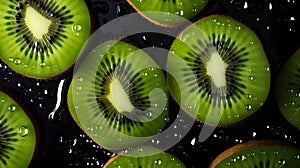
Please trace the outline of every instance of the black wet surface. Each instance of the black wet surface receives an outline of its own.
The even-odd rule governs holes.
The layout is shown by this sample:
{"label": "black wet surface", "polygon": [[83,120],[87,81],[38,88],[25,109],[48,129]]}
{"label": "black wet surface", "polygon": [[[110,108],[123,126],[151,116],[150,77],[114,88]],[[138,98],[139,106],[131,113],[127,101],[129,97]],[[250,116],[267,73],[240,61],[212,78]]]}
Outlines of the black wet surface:
{"label": "black wet surface", "polygon": [[[27,78],[17,74],[8,68],[5,64],[1,62],[0,71],[0,76],[1,86],[7,88],[17,96],[26,106],[37,122],[40,134],[40,140],[38,150],[33,162],[32,167],[102,167],[108,159],[116,154],[103,149],[92,141],[83,133],[72,119],[69,113],[66,103],[66,94],[72,75],[71,71],[55,79],[47,80],[39,80]],[[269,60],[271,67],[271,71],[272,81],[281,67],[285,62],[300,46],[300,8],[299,1],[293,0],[264,1],[254,0],[250,1],[242,0],[211,0],[203,11],[190,20],[193,22],[211,14],[221,14],[230,16],[249,26],[259,36]],[[225,128],[217,128],[209,139],[202,143],[198,142],[198,136],[203,124],[195,123],[188,135],[169,151],[181,160],[188,167],[207,167],[213,159],[221,152],[234,145],[251,140],[266,139],[285,141],[300,148],[300,132],[286,121],[280,113],[275,101],[274,96],[273,83],[271,83],[271,90],[268,98],[261,109],[257,111],[254,115],[242,122],[234,126]],[[113,19],[135,11],[123,0],[86,0],[92,14],[93,30],[94,30]],[[152,33],[136,34],[130,37],[126,40],[140,47],[157,47],[168,48],[173,40],[171,37]],[[51,113],[55,108],[57,100],[57,89],[60,83],[63,85],[62,100],[58,109],[55,113]],[[176,112],[178,106],[171,100],[171,110]]]}

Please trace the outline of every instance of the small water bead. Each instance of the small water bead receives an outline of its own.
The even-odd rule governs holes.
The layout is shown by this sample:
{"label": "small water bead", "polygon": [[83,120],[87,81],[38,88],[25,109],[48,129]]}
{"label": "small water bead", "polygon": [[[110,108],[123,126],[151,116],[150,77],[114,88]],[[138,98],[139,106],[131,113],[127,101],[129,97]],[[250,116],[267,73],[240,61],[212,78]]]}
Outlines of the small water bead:
{"label": "small water bead", "polygon": [[253,76],[249,76],[248,78],[250,81],[254,80],[254,77]]}
{"label": "small water bead", "polygon": [[248,3],[246,1],[244,4],[244,9],[247,9],[248,7]]}
{"label": "small water bead", "polygon": [[19,128],[18,133],[21,137],[26,137],[24,136],[28,135],[29,131],[28,130],[25,126],[23,126]]}
{"label": "small water bead", "polygon": [[17,57],[14,61],[15,64],[17,65],[21,64],[21,60],[18,58]]}
{"label": "small water bead", "polygon": [[236,26],[236,30],[241,30],[241,26]]}
{"label": "small water bead", "polygon": [[283,159],[282,159],[278,161],[278,164],[281,165],[285,165],[286,163],[287,162]]}
{"label": "small water bead", "polygon": [[40,64],[41,67],[45,67],[47,65],[44,63],[45,62],[41,63]]}
{"label": "small water bead", "polygon": [[176,11],[175,14],[181,16],[185,15],[184,14],[184,11],[182,10],[178,10],[180,11]]}
{"label": "small water bead", "polygon": [[252,105],[246,105],[246,107],[244,107],[248,110],[251,110],[252,109]]}
{"label": "small water bead", "polygon": [[12,105],[8,107],[8,110],[12,112],[14,112],[16,110],[16,106],[14,105]]}
{"label": "small water bead", "polygon": [[72,26],[72,31],[77,32],[79,32],[82,28],[80,24],[77,24]]}
{"label": "small water bead", "polygon": [[155,160],[154,163],[155,165],[159,166],[163,163],[162,162],[159,158],[158,160]]}
{"label": "small water bead", "polygon": [[294,157],[294,158],[299,160],[300,158],[300,154],[296,154]]}
{"label": "small water bead", "polygon": [[252,95],[250,94],[246,94],[246,97],[250,99],[252,98]]}
{"label": "small water bead", "polygon": [[146,116],[147,114],[147,117],[151,118],[153,115],[153,113],[149,111],[150,112],[147,112]]}

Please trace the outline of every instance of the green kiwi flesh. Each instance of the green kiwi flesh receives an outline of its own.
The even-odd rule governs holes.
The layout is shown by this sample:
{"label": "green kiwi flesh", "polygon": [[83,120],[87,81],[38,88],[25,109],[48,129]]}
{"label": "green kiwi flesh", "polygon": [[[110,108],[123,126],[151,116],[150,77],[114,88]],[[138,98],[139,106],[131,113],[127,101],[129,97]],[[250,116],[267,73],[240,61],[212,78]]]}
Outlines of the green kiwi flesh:
{"label": "green kiwi flesh", "polygon": [[287,62],[282,68],[278,74],[275,84],[275,95],[279,108],[283,115],[287,120],[289,122],[293,125],[299,129],[300,129],[300,65],[300,49],[298,49],[290,58]]}
{"label": "green kiwi flesh", "polygon": [[81,128],[97,143],[105,148],[115,150],[122,150],[134,146],[142,144],[150,138],[147,137],[158,134],[164,128],[168,114],[168,95],[165,78],[163,72],[149,55],[130,44],[124,42],[111,40],[103,43],[98,46],[88,55],[75,74],[68,92],[68,103],[71,115]]}
{"label": "green kiwi flesh", "polygon": [[216,168],[239,167],[243,167],[264,168],[279,168],[283,167],[290,168],[295,168],[299,167],[300,163],[300,150],[292,146],[271,141],[251,141],[244,144],[240,144],[228,149],[222,153],[214,160],[210,166],[210,168]]}
{"label": "green kiwi flesh", "polygon": [[87,39],[90,33],[90,17],[89,12],[84,0],[55,0],[51,1],[45,0],[34,1],[30,0],[0,0],[0,30],[1,34],[0,45],[0,57],[10,68],[17,72],[26,76],[37,78],[49,78],[57,76],[68,70],[75,62],[83,45]]}
{"label": "green kiwi flesh", "polygon": [[261,107],[268,95],[270,86],[270,75],[269,64],[261,43],[258,37],[245,25],[229,17],[220,15],[212,15],[198,21],[193,25],[187,28],[180,33],[171,46],[167,62],[168,82],[169,89],[171,94],[179,105],[187,112],[200,121],[212,125],[224,126],[236,123],[248,117]]}
{"label": "green kiwi flesh", "polygon": [[0,147],[1,145],[0,154],[0,167],[11,168],[15,168],[28,167],[33,157],[35,151],[36,145],[36,134],[34,126],[30,119],[24,111],[17,102],[16,102],[4,92],[0,91]]}
{"label": "green kiwi flesh", "polygon": [[181,1],[173,0],[158,0],[154,1],[140,0],[127,0],[127,2],[141,14],[152,22],[163,26],[170,26],[178,24],[185,21],[191,18],[201,11],[205,6],[207,4],[208,0],[179,0]]}
{"label": "green kiwi flesh", "polygon": [[[139,156],[138,154],[138,150],[133,152],[137,153],[132,156],[125,155],[118,155],[115,157],[110,159],[104,166],[104,168],[117,168],[115,167],[126,168],[130,167],[137,168],[147,168],[145,167],[153,168],[157,167],[170,168],[183,168],[185,167],[183,163],[177,158],[168,153],[161,151],[159,151],[159,149],[150,148],[145,149],[149,151],[145,151],[147,152],[152,153],[158,153],[154,155],[145,156],[147,155]],[[143,151],[144,154],[146,152],[144,151]]]}

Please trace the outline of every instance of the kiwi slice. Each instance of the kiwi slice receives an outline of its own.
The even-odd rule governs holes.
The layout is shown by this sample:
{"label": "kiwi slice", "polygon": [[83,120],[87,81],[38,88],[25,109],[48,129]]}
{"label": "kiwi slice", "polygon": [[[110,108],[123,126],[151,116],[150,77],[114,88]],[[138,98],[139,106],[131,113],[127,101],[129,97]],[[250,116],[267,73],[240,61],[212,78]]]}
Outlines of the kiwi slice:
{"label": "kiwi slice", "polygon": [[128,3],[137,11],[143,16],[147,19],[156,24],[163,26],[173,26],[185,21],[188,19],[192,18],[194,16],[204,8],[208,1],[209,0],[158,0],[154,1],[144,0],[127,0]]}
{"label": "kiwi slice", "polygon": [[299,167],[300,163],[300,150],[292,146],[272,141],[251,141],[244,144],[240,144],[235,146],[228,149],[222,153],[214,160],[210,166],[210,168],[216,168],[237,167],[242,167],[265,168],[280,168],[278,167],[294,168]]}
{"label": "kiwi slice", "polygon": [[90,34],[90,17],[89,12],[84,0],[55,0],[51,1],[45,0],[2,0],[0,7],[0,30],[1,34],[0,45],[0,57],[10,68],[17,72],[26,76],[38,78],[49,78],[57,76],[70,68],[74,64],[81,49]]}
{"label": "kiwi slice", "polygon": [[105,148],[113,150],[121,150],[141,144],[145,142],[152,136],[156,135],[164,128],[168,114],[168,96],[165,78],[162,71],[150,56],[143,51],[132,45],[124,42],[112,40],[103,43],[94,48],[79,66],[74,76],[68,92],[68,103],[70,112],[74,119],[87,135],[88,135],[97,143]]}
{"label": "kiwi slice", "polygon": [[[185,167],[183,163],[177,158],[170,154],[155,148],[145,148],[145,149],[141,148],[141,149],[133,151],[127,152],[131,154],[127,155],[117,155],[117,156],[110,159],[104,166],[104,168],[114,168],[118,167],[122,168],[126,168],[130,167],[135,168],[143,168],[147,167],[152,168],[156,167],[171,168],[183,168]],[[152,153],[158,153],[154,155],[148,155],[144,154],[147,152]],[[142,149],[143,149],[143,154],[140,156],[139,154],[141,150]]]}
{"label": "kiwi slice", "polygon": [[298,49],[290,58],[282,68],[279,73],[276,80],[275,92],[275,96],[280,110],[285,118],[293,125],[299,129],[300,129],[300,74],[300,49]]}
{"label": "kiwi slice", "polygon": [[268,95],[270,86],[270,78],[269,63],[259,38],[245,25],[227,16],[217,15],[212,15],[198,21],[193,25],[183,30],[175,40],[171,47],[167,62],[168,80],[168,84],[171,94],[181,107],[184,110],[200,121],[212,125],[224,126],[233,124],[242,120],[251,115],[261,107]]}
{"label": "kiwi slice", "polygon": [[25,112],[15,100],[10,97],[4,92],[0,91],[0,147],[1,145],[0,154],[0,167],[11,168],[17,168],[26,167],[30,164],[32,159],[35,152],[36,144],[36,134],[34,126],[31,120]]}

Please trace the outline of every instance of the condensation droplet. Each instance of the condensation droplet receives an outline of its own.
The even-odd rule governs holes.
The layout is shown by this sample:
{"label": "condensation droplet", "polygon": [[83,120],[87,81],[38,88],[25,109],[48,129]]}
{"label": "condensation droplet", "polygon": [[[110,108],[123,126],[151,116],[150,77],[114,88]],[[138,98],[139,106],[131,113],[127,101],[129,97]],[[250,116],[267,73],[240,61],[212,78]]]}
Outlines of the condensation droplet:
{"label": "condensation droplet", "polygon": [[21,64],[21,60],[17,58],[14,60],[15,65],[16,64],[17,65]]}
{"label": "condensation droplet", "polygon": [[155,165],[156,165],[160,166],[162,163],[163,162],[159,159],[154,161]]}
{"label": "condensation droplet", "polygon": [[278,161],[278,164],[281,165],[285,165],[286,163],[287,162],[283,159],[282,159]]}
{"label": "condensation droplet", "polygon": [[254,81],[254,77],[253,76],[249,76],[248,79],[252,81],[253,79]]}
{"label": "condensation droplet", "polygon": [[250,105],[246,105],[246,109],[249,110],[253,109],[252,108],[252,106]]}
{"label": "condensation droplet", "polygon": [[40,64],[41,67],[45,67],[47,65],[44,63],[45,62],[41,63]]}
{"label": "condensation droplet", "polygon": [[28,130],[25,126],[23,126],[19,128],[18,133],[21,137],[26,137],[24,136],[28,135],[29,131]]}
{"label": "condensation droplet", "polygon": [[240,26],[236,26],[236,30],[241,30],[241,27]]}
{"label": "condensation droplet", "polygon": [[251,94],[247,94],[246,97],[250,99],[252,98],[252,95]]}
{"label": "condensation droplet", "polygon": [[191,145],[195,145],[196,139],[197,138],[193,138],[191,142]]}
{"label": "condensation droplet", "polygon": [[294,157],[294,158],[299,160],[300,158],[300,154],[296,154]]}
{"label": "condensation droplet", "polygon": [[147,114],[147,117],[151,118],[153,115],[153,113],[149,111],[150,112],[147,112],[146,116]]}
{"label": "condensation droplet", "polygon": [[72,27],[72,31],[75,32],[79,32],[82,28],[80,24],[76,24],[78,25],[73,25]]}
{"label": "condensation droplet", "polygon": [[295,96],[298,98],[300,98],[300,93],[296,93]]}
{"label": "condensation droplet", "polygon": [[12,112],[14,112],[16,110],[16,106],[12,105],[8,107],[8,110]]}

